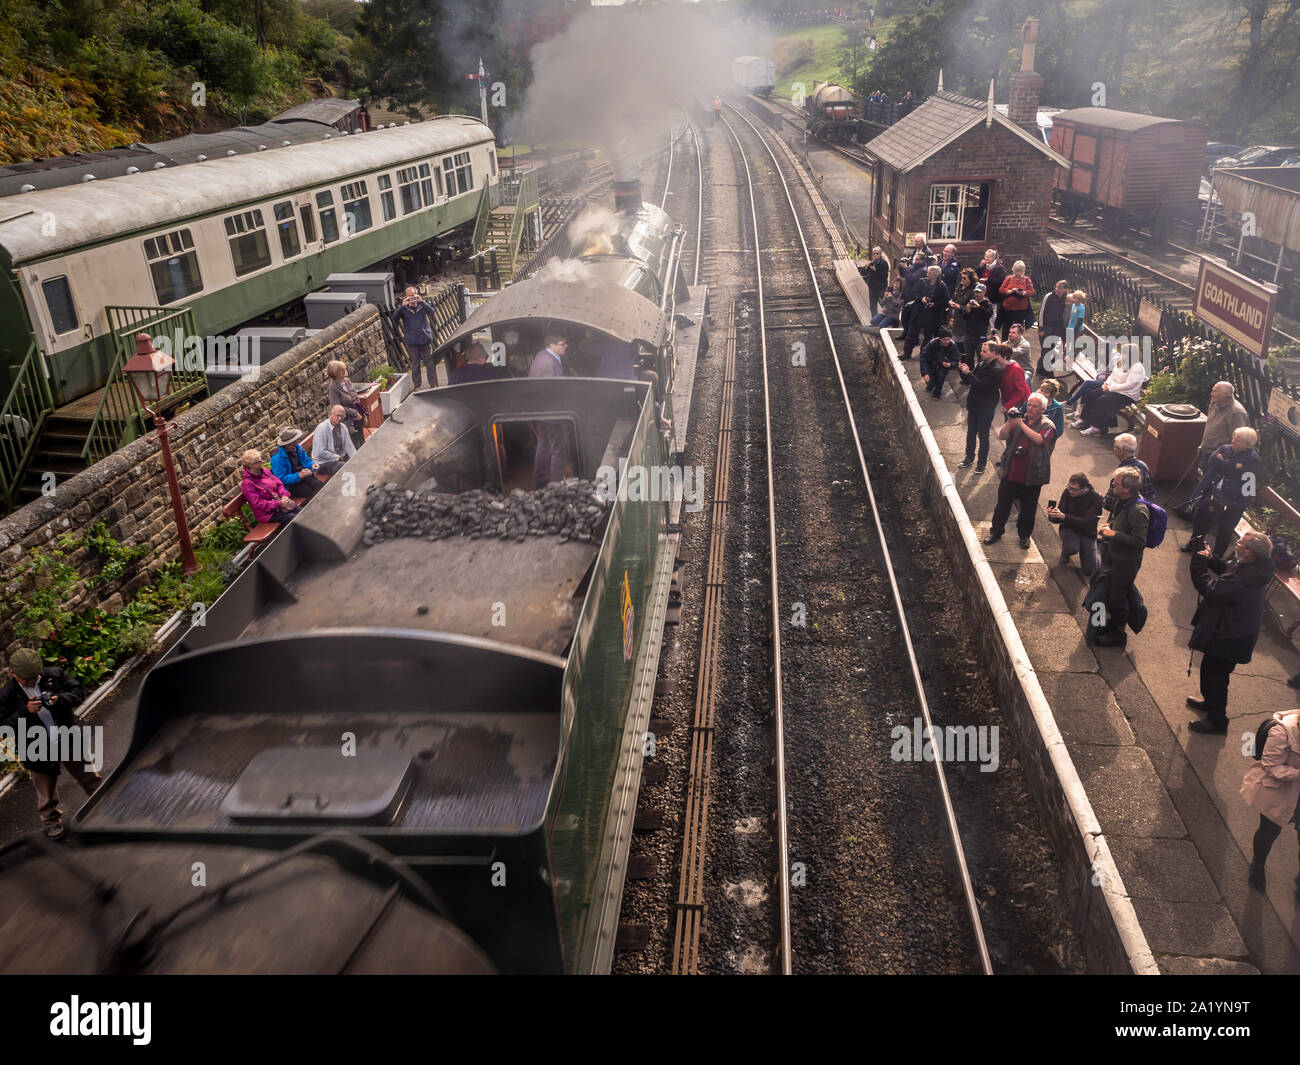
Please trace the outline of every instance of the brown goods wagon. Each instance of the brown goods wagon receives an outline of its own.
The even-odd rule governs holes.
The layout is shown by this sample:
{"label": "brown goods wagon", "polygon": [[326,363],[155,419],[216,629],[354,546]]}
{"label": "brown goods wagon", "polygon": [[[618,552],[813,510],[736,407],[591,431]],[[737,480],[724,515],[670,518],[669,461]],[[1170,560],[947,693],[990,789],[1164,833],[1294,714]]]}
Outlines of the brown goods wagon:
{"label": "brown goods wagon", "polygon": [[1097,107],[1066,110],[1053,116],[1051,147],[1073,163],[1070,172],[1058,171],[1054,184],[1054,197],[1066,221],[1073,222],[1079,215],[1100,213],[1104,230],[1115,235],[1126,226],[1148,229],[1155,238],[1162,240],[1176,217],[1194,219],[1199,209],[1198,195],[1209,128],[1200,124]]}

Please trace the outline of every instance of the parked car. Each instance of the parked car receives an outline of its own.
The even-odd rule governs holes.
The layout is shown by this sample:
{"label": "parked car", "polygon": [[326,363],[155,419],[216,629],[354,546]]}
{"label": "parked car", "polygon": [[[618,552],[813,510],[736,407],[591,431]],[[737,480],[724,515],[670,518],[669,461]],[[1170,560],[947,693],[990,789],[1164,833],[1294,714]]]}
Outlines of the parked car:
{"label": "parked car", "polygon": [[1211,165],[1211,170],[1251,167],[1294,165],[1300,161],[1300,146],[1252,146],[1234,156],[1225,156]]}
{"label": "parked car", "polygon": [[1207,143],[1205,158],[1205,172],[1208,174],[1214,165],[1225,158],[1238,156],[1245,150],[1242,146],[1218,142]]}

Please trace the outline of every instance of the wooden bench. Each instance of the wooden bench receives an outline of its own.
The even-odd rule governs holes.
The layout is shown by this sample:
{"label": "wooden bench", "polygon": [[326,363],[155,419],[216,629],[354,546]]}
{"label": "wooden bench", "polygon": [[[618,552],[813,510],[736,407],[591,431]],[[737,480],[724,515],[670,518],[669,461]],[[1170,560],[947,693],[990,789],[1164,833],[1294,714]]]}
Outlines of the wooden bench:
{"label": "wooden bench", "polygon": [[[1131,432],[1140,432],[1144,429],[1145,421],[1141,408],[1136,404],[1130,404],[1116,412],[1117,417],[1125,421],[1127,430]],[[1097,375],[1096,370],[1091,361],[1085,357],[1075,357],[1072,361],[1071,371],[1060,378],[1075,377],[1080,385],[1084,380],[1095,380]]]}
{"label": "wooden bench", "polygon": [[[242,487],[222,506],[221,513],[224,519],[238,518],[247,530],[243,542],[250,545],[249,559],[283,527],[283,523],[250,521],[243,511],[246,506],[251,514],[251,508],[243,494]],[[315,430],[305,435],[298,443],[310,455]],[[327,483],[331,475],[318,471],[313,475],[322,483]]]}

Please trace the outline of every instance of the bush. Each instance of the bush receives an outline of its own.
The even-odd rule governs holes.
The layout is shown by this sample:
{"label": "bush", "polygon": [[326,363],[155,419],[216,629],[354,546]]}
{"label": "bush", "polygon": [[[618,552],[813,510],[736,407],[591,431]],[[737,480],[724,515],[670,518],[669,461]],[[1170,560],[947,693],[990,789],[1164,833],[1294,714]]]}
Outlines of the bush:
{"label": "bush", "polygon": [[389,379],[396,375],[397,371],[389,365],[385,364],[373,368],[369,371],[368,378],[372,382],[377,381],[381,382],[380,387],[381,392],[387,390]]}

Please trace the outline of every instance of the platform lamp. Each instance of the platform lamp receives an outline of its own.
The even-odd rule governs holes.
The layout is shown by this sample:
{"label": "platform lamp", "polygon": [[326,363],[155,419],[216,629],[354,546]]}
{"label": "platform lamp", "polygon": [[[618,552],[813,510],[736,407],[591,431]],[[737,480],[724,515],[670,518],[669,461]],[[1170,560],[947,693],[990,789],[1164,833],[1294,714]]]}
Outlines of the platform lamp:
{"label": "platform lamp", "polygon": [[170,393],[175,360],[168,355],[155,349],[147,332],[136,336],[137,353],[125,364],[124,371],[145,412],[152,417],[158,435],[181,551],[182,573],[187,574],[195,572],[197,567],[170,445],[166,420],[153,408]]}

